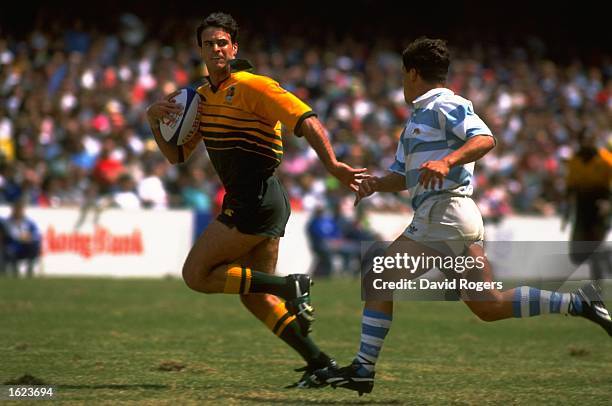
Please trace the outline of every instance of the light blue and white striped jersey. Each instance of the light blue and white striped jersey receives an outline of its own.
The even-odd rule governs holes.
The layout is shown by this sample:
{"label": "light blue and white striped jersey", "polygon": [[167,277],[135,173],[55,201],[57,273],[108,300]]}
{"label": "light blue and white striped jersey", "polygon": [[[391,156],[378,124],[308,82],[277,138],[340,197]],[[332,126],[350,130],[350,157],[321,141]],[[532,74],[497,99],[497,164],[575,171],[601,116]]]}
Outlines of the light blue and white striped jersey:
{"label": "light blue and white striped jersey", "polygon": [[471,102],[455,94],[451,90],[444,88],[434,88],[413,101],[413,112],[400,137],[395,161],[389,170],[406,176],[407,190],[413,209],[417,209],[425,199],[435,194],[446,193],[457,195],[471,196],[473,192],[473,182],[474,162],[467,164],[453,167],[444,181],[441,189],[426,189],[418,183],[420,165],[428,161],[442,159],[465,144],[468,139],[476,135],[492,135],[491,131],[483,121],[475,114]]}

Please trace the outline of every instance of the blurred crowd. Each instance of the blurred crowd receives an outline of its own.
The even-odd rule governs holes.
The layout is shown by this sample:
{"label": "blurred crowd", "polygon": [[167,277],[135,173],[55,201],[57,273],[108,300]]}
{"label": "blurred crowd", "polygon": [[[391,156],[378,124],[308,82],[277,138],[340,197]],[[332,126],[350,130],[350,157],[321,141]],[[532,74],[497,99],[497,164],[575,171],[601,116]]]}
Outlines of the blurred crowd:
{"label": "blurred crowd", "polygon": [[[169,26],[156,39],[156,31],[136,15],[123,14],[114,33],[102,32],[76,21],[67,26],[59,23],[32,30],[26,38],[0,37],[0,205],[26,196],[32,206],[49,207],[101,205],[128,209],[182,207],[215,212],[224,192],[202,147],[184,166],[170,166],[158,151],[145,119],[145,108],[153,101],[178,88],[202,84],[202,67],[192,28],[198,23]],[[453,48],[453,62],[447,87],[473,101],[475,109],[497,136],[497,147],[477,165],[476,199],[485,216],[492,217],[513,213],[554,214],[564,195],[564,163],[574,152],[578,133],[585,130],[595,137],[600,147],[612,147],[612,60],[608,54],[589,62],[577,59],[564,64],[547,57],[545,43],[533,37],[519,48],[476,44],[467,48]],[[411,113],[402,96],[401,44],[382,35],[364,43],[350,37],[319,34],[324,40],[311,44],[303,34],[272,38],[251,32],[241,42],[239,56],[251,60],[259,74],[268,75],[309,104],[325,124],[339,159],[381,175],[392,164],[401,129]],[[312,211],[328,202],[333,207],[351,211],[352,198],[325,172],[305,140],[286,134],[284,138],[285,156],[278,173],[287,188],[293,209]],[[364,202],[368,210],[408,210],[400,195],[376,195]]]}

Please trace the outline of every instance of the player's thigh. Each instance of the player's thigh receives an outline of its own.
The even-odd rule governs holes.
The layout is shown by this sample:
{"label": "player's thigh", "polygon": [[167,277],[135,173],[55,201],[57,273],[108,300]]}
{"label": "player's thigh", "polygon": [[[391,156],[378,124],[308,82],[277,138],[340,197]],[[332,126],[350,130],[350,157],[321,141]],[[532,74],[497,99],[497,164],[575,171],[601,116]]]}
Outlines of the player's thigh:
{"label": "player's thigh", "polygon": [[240,264],[248,267],[255,271],[263,272],[273,274],[275,271],[278,259],[279,246],[280,238],[266,238],[258,244],[248,253],[238,260]]}
{"label": "player's thigh", "polygon": [[206,274],[216,266],[221,264],[233,262],[250,252],[263,241],[269,238],[264,236],[252,235],[240,233],[236,228],[231,228],[220,222],[215,220],[210,223],[202,234],[198,238],[189,253],[183,267],[183,277],[200,277]]}
{"label": "player's thigh", "polygon": [[448,198],[433,199],[428,215],[428,223],[423,228],[425,239],[431,241],[444,241],[448,246],[447,251],[452,252],[454,256],[462,253],[472,242],[484,240],[484,227],[481,214],[475,202],[470,197],[464,197],[455,196]]}

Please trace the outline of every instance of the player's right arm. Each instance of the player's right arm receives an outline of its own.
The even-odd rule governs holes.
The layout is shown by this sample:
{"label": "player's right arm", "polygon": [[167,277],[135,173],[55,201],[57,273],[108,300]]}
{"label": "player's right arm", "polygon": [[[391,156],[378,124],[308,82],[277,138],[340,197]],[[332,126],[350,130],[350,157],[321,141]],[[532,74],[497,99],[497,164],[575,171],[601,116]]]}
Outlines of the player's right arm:
{"label": "player's right arm", "polygon": [[200,137],[195,136],[185,144],[178,146],[172,143],[166,142],[161,134],[160,127],[160,121],[175,114],[181,113],[182,109],[179,105],[174,102],[173,98],[181,92],[179,90],[172,93],[165,98],[150,105],[147,109],[147,119],[155,140],[161,152],[168,160],[172,164],[176,164],[185,162],[197,147],[201,140]]}

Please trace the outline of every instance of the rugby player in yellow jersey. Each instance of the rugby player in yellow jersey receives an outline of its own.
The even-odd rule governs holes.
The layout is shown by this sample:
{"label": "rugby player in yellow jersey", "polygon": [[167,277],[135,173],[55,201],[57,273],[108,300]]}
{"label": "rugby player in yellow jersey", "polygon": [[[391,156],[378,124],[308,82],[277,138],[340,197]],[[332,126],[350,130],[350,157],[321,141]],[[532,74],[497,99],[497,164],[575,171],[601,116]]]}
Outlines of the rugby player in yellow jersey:
{"label": "rugby player in yellow jersey", "polygon": [[[334,361],[319,349],[308,336],[313,317],[310,301],[310,278],[306,275],[296,274],[283,277],[273,275],[278,257],[279,239],[283,234],[291,211],[286,192],[274,174],[275,168],[280,164],[283,152],[280,123],[299,136],[304,137],[316,152],[327,170],[343,184],[356,192],[360,180],[367,176],[364,169],[356,169],[337,161],[323,126],[309,107],[270,78],[249,73],[251,66],[247,61],[236,59],[238,26],[229,14],[213,13],[197,28],[197,41],[209,74],[206,84],[197,89],[202,101],[200,108],[200,136],[181,147],[164,142],[159,131],[159,120],[179,111],[171,96],[151,105],[146,113],[159,148],[171,163],[184,162],[203,139],[211,160],[226,190],[221,213],[198,238],[188,255],[183,267],[183,277],[188,287],[198,292],[237,294],[250,312],[305,359],[307,366],[301,369],[306,377],[315,369],[335,365]],[[306,380],[302,379],[292,386],[302,386]]]}
{"label": "rugby player in yellow jersey", "polygon": [[[605,240],[609,229],[611,216],[610,203],[612,180],[612,161],[606,149],[597,149],[595,137],[584,130],[579,135],[579,148],[575,155],[571,157],[567,164],[566,188],[567,208],[563,221],[562,230],[570,219],[572,219],[570,250],[570,257],[576,266],[588,260],[590,267],[592,279],[597,280],[603,279],[610,270],[610,259],[606,251],[598,252],[599,244]],[[586,253],[582,248],[585,241],[594,242],[596,246],[590,246]]]}

